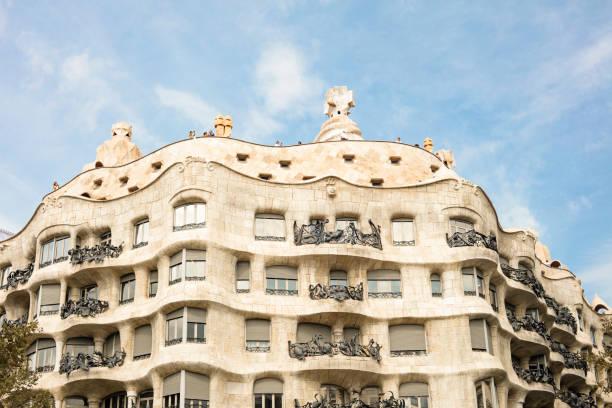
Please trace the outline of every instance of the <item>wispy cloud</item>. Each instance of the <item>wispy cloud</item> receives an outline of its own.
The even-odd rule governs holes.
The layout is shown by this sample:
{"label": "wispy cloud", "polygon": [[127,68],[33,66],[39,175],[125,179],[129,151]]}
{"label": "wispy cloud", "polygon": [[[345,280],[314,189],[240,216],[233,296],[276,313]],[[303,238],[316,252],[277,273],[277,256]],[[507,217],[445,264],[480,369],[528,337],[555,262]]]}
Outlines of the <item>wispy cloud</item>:
{"label": "wispy cloud", "polygon": [[213,124],[212,122],[215,116],[219,114],[219,110],[207,102],[203,100],[197,95],[184,91],[164,87],[160,85],[156,85],[154,91],[157,96],[159,101],[163,106],[172,108],[185,117],[193,121],[204,128],[211,128]]}
{"label": "wispy cloud", "polygon": [[583,195],[581,195],[568,202],[568,207],[571,213],[576,214],[581,211],[591,209],[593,205],[592,204],[591,199]]}
{"label": "wispy cloud", "polygon": [[585,268],[576,272],[578,277],[588,289],[589,301],[593,295],[597,292],[603,299],[612,300],[612,279],[610,279],[612,272],[612,240],[609,240],[601,245],[591,250],[592,252],[589,258],[591,261],[587,264]]}

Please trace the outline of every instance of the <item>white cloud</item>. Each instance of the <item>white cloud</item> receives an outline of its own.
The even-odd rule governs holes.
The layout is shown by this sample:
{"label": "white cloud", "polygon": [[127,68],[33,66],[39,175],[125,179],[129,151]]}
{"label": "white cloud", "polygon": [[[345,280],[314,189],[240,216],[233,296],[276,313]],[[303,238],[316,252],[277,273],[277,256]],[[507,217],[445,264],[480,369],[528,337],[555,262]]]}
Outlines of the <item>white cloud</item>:
{"label": "white cloud", "polygon": [[517,228],[522,229],[530,229],[540,234],[543,232],[542,225],[537,220],[528,207],[522,204],[521,202],[510,198],[511,201],[504,200],[504,202],[499,206],[501,222],[505,229]]}
{"label": "white cloud", "polygon": [[22,32],[17,36],[16,43],[17,48],[24,54],[31,71],[31,75],[27,76],[27,87],[34,87],[39,86],[49,76],[55,72],[55,65],[54,61],[57,57],[55,50],[49,46],[34,33],[30,32]]}
{"label": "white cloud", "polygon": [[203,100],[198,96],[188,92],[167,88],[160,85],[156,85],[154,90],[160,102],[163,106],[170,107],[174,109],[187,118],[206,128],[212,127],[214,118],[220,111],[216,108]]}
{"label": "white cloud", "polygon": [[321,80],[308,72],[303,55],[295,46],[285,43],[278,43],[266,47],[262,53],[255,68],[255,91],[263,100],[266,110],[273,115],[283,113],[292,116],[301,115],[310,111],[321,102],[321,97],[323,93],[323,85]]}
{"label": "white cloud", "polygon": [[609,303],[612,299],[612,279],[609,278],[612,274],[612,241],[607,241],[600,247],[593,249],[592,256],[588,257],[593,261],[584,269],[576,272],[577,277],[582,280],[584,286],[590,293],[586,295],[590,298],[597,292],[603,299]]}
{"label": "white cloud", "polygon": [[246,140],[258,140],[279,132],[286,128],[284,125],[276,120],[270,115],[268,113],[257,108],[251,108],[247,113],[246,123],[248,123],[248,128],[241,131],[239,137]]}
{"label": "white cloud", "polygon": [[574,200],[570,200],[568,204],[568,206],[571,212],[575,214],[583,210],[590,209],[592,208],[592,204],[590,199],[587,197],[583,195],[581,195]]}

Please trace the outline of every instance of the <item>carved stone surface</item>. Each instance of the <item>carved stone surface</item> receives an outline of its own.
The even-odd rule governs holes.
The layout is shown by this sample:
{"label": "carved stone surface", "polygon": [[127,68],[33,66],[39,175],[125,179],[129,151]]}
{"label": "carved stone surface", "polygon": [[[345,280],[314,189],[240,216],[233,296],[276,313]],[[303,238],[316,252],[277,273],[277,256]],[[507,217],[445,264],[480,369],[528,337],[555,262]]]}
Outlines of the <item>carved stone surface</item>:
{"label": "carved stone surface", "polygon": [[456,232],[449,237],[447,233],[447,242],[450,247],[455,247],[472,246],[485,247],[497,251],[497,245],[496,238],[493,234],[487,236],[474,230],[471,230],[464,233]]}
{"label": "carved stone surface", "polygon": [[[507,265],[502,265],[502,271],[504,275],[511,279],[529,286],[537,297],[541,298],[545,298],[545,291],[543,287],[539,281],[535,277],[532,271],[525,269],[518,268],[520,269],[513,268]],[[553,301],[555,300],[551,298]]]}
{"label": "carved stone surface", "polygon": [[568,307],[564,306],[559,309],[556,319],[555,318],[555,323],[562,324],[570,326],[574,334],[578,333],[577,332],[577,324],[576,320]]}
{"label": "carved stone surface", "polygon": [[105,311],[109,305],[107,301],[95,299],[84,298],[80,298],[76,302],[70,299],[62,306],[60,315],[62,319],[66,319],[68,317],[73,314],[78,315],[83,317],[94,316]]}
{"label": "carved stone surface", "polygon": [[123,243],[118,246],[114,246],[109,243],[104,243],[91,247],[73,248],[68,251],[70,258],[70,264],[82,264],[86,262],[93,262],[100,263],[106,258],[116,258],[123,252]]}
{"label": "carved stone surface", "polygon": [[23,269],[10,272],[7,278],[7,286],[4,288],[7,289],[10,287],[16,288],[20,283],[23,284],[27,282],[32,275],[34,268],[34,264],[30,263],[27,267]]}
{"label": "carved stone surface", "polygon": [[369,344],[365,346],[358,344],[356,336],[347,342],[341,341],[336,343],[322,342],[322,335],[314,335],[312,340],[306,343],[294,343],[288,342],[289,357],[303,360],[307,357],[313,356],[326,355],[332,356],[338,354],[349,356],[370,357],[377,361],[381,361],[380,349],[383,348],[372,339],[370,339]]}
{"label": "carved stone surface", "polygon": [[[404,400],[395,398],[394,393],[390,391],[383,394],[379,394],[377,405],[369,405],[357,397],[352,398],[350,401],[343,404],[331,403],[323,396],[319,394],[315,394],[314,401],[308,402],[301,406],[296,398],[294,401],[294,407],[297,408],[374,408],[372,407],[381,408],[405,408],[406,406]],[[387,398],[384,396],[390,394]]]}
{"label": "carved stone surface", "polygon": [[570,390],[557,390],[555,393],[555,398],[559,399],[566,403],[572,408],[597,408],[594,398],[587,394],[578,393]]}
{"label": "carved stone surface", "polygon": [[106,367],[110,368],[123,365],[126,353],[122,351],[118,352],[111,356],[107,356],[97,350],[92,354],[79,353],[75,356],[68,354],[63,355],[60,361],[59,370],[60,374],[66,373],[67,377],[72,372],[80,369],[88,372],[90,367]]}
{"label": "carved stone surface", "polygon": [[350,222],[348,226],[344,229],[340,229],[333,232],[325,232],[325,225],[329,220],[312,220],[309,224],[305,224],[299,227],[295,221],[293,226],[294,232],[294,241],[295,245],[300,245],[311,244],[318,245],[324,243],[332,243],[370,246],[382,250],[382,243],[380,235],[381,228],[369,220],[369,224],[372,232],[366,235],[357,229],[354,222]]}
{"label": "carved stone surface", "polygon": [[552,386],[556,390],[556,386],[554,382],[554,378],[552,373],[548,367],[543,370],[525,369],[521,367],[517,363],[513,361],[512,366],[518,377],[523,379],[528,383],[536,382],[548,384]]}
{"label": "carved stone surface", "polygon": [[363,283],[361,283],[357,286],[331,285],[329,286],[316,283],[316,285],[309,285],[310,298],[314,300],[325,299],[334,299],[341,302],[349,299],[361,301],[363,300]]}

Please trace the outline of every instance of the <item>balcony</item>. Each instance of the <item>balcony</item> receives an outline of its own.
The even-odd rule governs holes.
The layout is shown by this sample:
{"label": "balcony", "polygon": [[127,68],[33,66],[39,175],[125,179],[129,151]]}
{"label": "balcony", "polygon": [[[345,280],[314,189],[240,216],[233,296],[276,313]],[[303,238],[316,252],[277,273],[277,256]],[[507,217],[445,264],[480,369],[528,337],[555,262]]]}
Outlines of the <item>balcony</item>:
{"label": "balcony", "polygon": [[549,384],[555,388],[554,378],[552,373],[548,367],[541,369],[525,369],[521,367],[514,361],[512,365],[514,370],[518,377],[524,380],[528,383],[536,382],[540,383]]}
{"label": "balcony", "polygon": [[[13,320],[4,319],[3,324],[5,324],[9,327],[15,328],[16,327],[24,327],[28,322],[28,315],[27,313],[17,319]],[[1,317],[5,318],[5,314]]]}
{"label": "balcony", "polygon": [[570,406],[572,408],[597,408],[594,398],[589,395],[576,392],[569,390],[556,390],[555,394],[555,398],[559,399]]}
{"label": "balcony", "polygon": [[487,236],[474,230],[471,230],[463,233],[459,232],[454,233],[449,237],[447,233],[446,236],[447,242],[450,248],[457,247],[473,246],[480,247],[484,247],[493,250],[497,252],[497,245],[496,238],[493,234]]}
{"label": "balcony", "polygon": [[76,265],[82,264],[86,262],[90,263],[91,262],[99,263],[108,258],[116,258],[123,252],[123,243],[118,246],[114,246],[109,243],[104,243],[90,247],[84,246],[86,247],[75,248],[68,251],[71,264]]}
{"label": "balcony", "polygon": [[294,343],[288,342],[289,354],[290,358],[295,358],[299,360],[303,360],[307,357],[326,355],[331,356],[339,354],[351,357],[369,357],[377,361],[381,360],[380,350],[382,347],[371,338],[367,346],[356,343],[356,339],[352,339],[347,342],[343,341],[332,343],[326,341],[322,341],[322,336],[316,334],[308,343]]}
{"label": "balcony", "polygon": [[531,288],[531,289],[537,297],[542,298],[545,296],[545,291],[541,283],[537,281],[532,271],[525,269],[518,268],[520,269],[513,268],[507,265],[502,265],[502,271],[506,277],[523,284]]}
{"label": "balcony", "polygon": [[304,224],[298,227],[296,220],[293,225],[294,235],[294,244],[298,246],[310,244],[317,245],[325,243],[336,244],[346,244],[368,246],[382,250],[382,243],[380,234],[381,230],[380,226],[376,226],[370,219],[369,224],[372,232],[368,234],[362,232],[355,226],[355,222],[351,221],[345,229],[341,229],[331,232],[325,232],[325,225],[329,220],[311,220],[310,224]]}
{"label": "balcony", "polygon": [[279,289],[268,289],[270,288],[266,289],[266,294],[271,295],[282,295],[289,296],[298,295],[298,291],[297,290]]}
{"label": "balcony", "polygon": [[91,354],[78,353],[77,355],[65,354],[61,357],[59,369],[60,375],[65,373],[68,377],[71,372],[79,370],[89,371],[90,368],[95,367],[106,367],[111,368],[123,365],[126,353],[124,352],[115,352],[115,354],[111,356],[107,356],[97,350]]}
{"label": "balcony", "polygon": [[81,298],[76,301],[70,299],[62,306],[60,315],[62,319],[66,319],[72,314],[84,317],[92,316],[93,317],[107,310],[109,305],[107,301],[87,298]]}
{"label": "balcony", "polygon": [[572,369],[582,369],[587,376],[588,366],[587,362],[584,356],[580,353],[574,353],[569,351],[564,344],[555,341],[551,341],[551,350],[558,353],[562,355],[564,359],[564,367]]}
{"label": "balcony", "polygon": [[569,308],[564,306],[559,308],[555,321],[555,323],[569,326],[574,334],[577,334],[577,324],[576,320],[571,312]]}
{"label": "balcony", "polygon": [[18,284],[25,284],[29,279],[32,275],[34,268],[34,264],[30,263],[27,267],[23,269],[10,272],[7,278],[7,285],[2,288],[7,289],[10,287],[17,288]]}
{"label": "balcony", "polygon": [[340,302],[350,299],[359,301],[363,301],[363,283],[361,283],[357,286],[331,285],[329,286],[316,283],[316,285],[309,285],[309,292],[310,298],[314,300],[329,299],[334,299]]}
{"label": "balcony", "polygon": [[406,403],[403,399],[397,399],[391,391],[385,393],[379,394],[377,403],[369,404],[361,400],[358,396],[353,398],[345,403],[336,403],[328,402],[324,397],[319,394],[315,394],[313,402],[308,402],[301,406],[296,398],[294,401],[294,408],[363,408],[374,407],[397,408],[404,408]]}

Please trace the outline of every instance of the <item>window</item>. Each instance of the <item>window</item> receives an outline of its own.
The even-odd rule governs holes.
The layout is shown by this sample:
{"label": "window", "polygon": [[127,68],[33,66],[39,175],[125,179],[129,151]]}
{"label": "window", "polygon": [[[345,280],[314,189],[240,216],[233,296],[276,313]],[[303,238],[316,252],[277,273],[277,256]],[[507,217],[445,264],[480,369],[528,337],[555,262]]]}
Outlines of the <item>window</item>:
{"label": "window", "polygon": [[583,330],[582,315],[582,311],[579,309],[577,309],[577,312],[578,326],[581,331]]}
{"label": "window", "polygon": [[124,392],[119,392],[105,397],[99,408],[127,408],[127,394]]}
{"label": "window", "polygon": [[64,398],[65,408],[77,408],[88,407],[88,402],[86,401],[88,400],[83,397],[75,396]]}
{"label": "window", "polygon": [[490,327],[488,323],[485,319],[474,319],[470,321],[470,327],[471,345],[473,351],[493,353],[492,339]]}
{"label": "window", "polygon": [[458,219],[450,219],[450,234],[452,235],[455,233],[464,233],[469,231],[474,230],[474,225],[472,222],[464,220]]}
{"label": "window", "polygon": [[489,283],[489,291],[490,303],[494,311],[498,312],[498,303],[496,287],[493,283]]}
{"label": "window", "polygon": [[266,268],[266,294],[279,295],[298,295],[297,284],[297,268],[289,266],[270,266]]}
{"label": "window", "polygon": [[204,227],[206,219],[206,207],[205,203],[191,203],[175,207],[174,212],[174,231]]}
{"label": "window", "polygon": [[280,241],[285,241],[285,220],[283,215],[273,214],[256,214],[255,219],[255,240]]}
{"label": "window", "polygon": [[345,271],[339,270],[333,270],[331,271],[330,272],[330,286],[347,286],[347,274]]}
{"label": "window", "polygon": [[131,273],[125,275],[121,277],[120,282],[120,304],[130,303],[134,301],[135,291],[135,273]]}
{"label": "window", "polygon": [[75,356],[80,353],[92,355],[94,351],[94,342],[92,338],[86,337],[75,337],[69,339],[66,343],[66,354],[71,354],[69,355]]}
{"label": "window", "polygon": [[331,342],[332,338],[332,334],[331,327],[326,325],[311,323],[299,323],[297,327],[296,340],[297,343],[306,343],[310,341],[315,337],[317,337],[321,343],[327,342]]}
{"label": "window", "polygon": [[236,293],[248,293],[250,290],[250,261],[241,261],[236,263]]}
{"label": "window", "polygon": [[154,270],[149,272],[149,297],[155,297],[157,293],[158,285],[158,270]]}
{"label": "window", "polygon": [[412,219],[406,218],[400,218],[392,220],[392,225],[393,245],[404,246],[415,246],[414,223]]}
{"label": "window", "polygon": [[167,314],[166,319],[166,346],[177,344],[181,343],[183,338],[183,316],[184,308],[181,308],[171,313]]}
{"label": "window", "polygon": [[355,228],[357,227],[358,219],[354,217],[340,217],[336,219],[336,230],[346,230],[352,224]]}
{"label": "window", "polygon": [[111,240],[112,236],[111,231],[108,231],[100,235],[99,240],[100,245],[102,246],[107,245],[111,245]]}
{"label": "window", "polygon": [[394,298],[401,297],[400,272],[396,270],[372,270],[367,272],[368,286],[368,296],[374,298]]}
{"label": "window", "polygon": [[39,291],[37,298],[39,305],[39,310],[37,310],[38,314],[42,316],[47,315],[51,315],[59,313],[60,295],[60,284],[44,284],[40,286]]}
{"label": "window", "polygon": [[270,351],[270,321],[261,319],[250,319],[245,321],[246,329],[246,350],[250,352],[266,352]]}
{"label": "window", "polygon": [[485,298],[484,278],[480,270],[475,267],[468,267],[462,269],[462,274],[464,290],[464,295],[473,296],[477,294],[482,298]]}
{"label": "window", "polygon": [[12,265],[9,265],[2,268],[1,287],[2,288],[7,288],[8,286],[8,277],[12,270]]}
{"label": "window", "polygon": [[401,356],[420,355],[426,354],[426,345],[425,330],[423,325],[412,324],[389,326],[390,350],[391,357]]}
{"label": "window", "polygon": [[121,346],[121,341],[119,332],[115,332],[107,337],[103,345],[103,354],[106,356],[112,356],[116,353],[122,351]]}
{"label": "window", "polygon": [[98,290],[97,285],[87,285],[89,286],[82,287],[80,290],[80,297],[83,299],[92,299],[94,300],[98,298]]}
{"label": "window", "polygon": [[381,392],[380,388],[376,387],[370,387],[365,387],[361,390],[360,394],[360,398],[364,403],[368,404],[368,406],[373,408],[378,406],[379,400],[379,395]]}
{"label": "window", "polygon": [[56,349],[55,340],[48,338],[41,338],[36,341],[36,370],[39,372],[49,372],[54,370],[55,364]]}
{"label": "window", "polygon": [[138,248],[144,246],[148,244],[149,226],[149,219],[145,219],[140,221],[134,225],[134,240],[133,247]]}
{"label": "window", "polygon": [[592,328],[591,327],[590,331],[592,343],[593,347],[597,348],[597,342],[595,330]]}
{"label": "window", "polygon": [[46,242],[42,246],[42,256],[40,262],[40,268],[44,267],[56,262],[60,262],[68,259],[68,252],[70,249],[70,236],[59,236],[61,237],[56,237]]}
{"label": "window", "polygon": [[531,317],[533,320],[538,321],[539,321],[539,313],[537,308],[527,308],[526,311],[526,315]]}
{"label": "window", "polygon": [[[209,377],[202,374],[186,371],[180,371],[164,378],[163,383],[163,408],[208,408],[209,404],[209,390],[210,384]],[[181,395],[181,389],[184,389],[184,396]],[[181,399],[185,402],[181,405]]]}
{"label": "window", "polygon": [[34,341],[26,350],[26,358],[28,371],[32,372],[35,371],[36,361],[36,341]]}
{"label": "window", "polygon": [[360,337],[360,328],[346,327],[344,328],[343,329],[343,338],[345,343],[350,343],[351,341],[355,341],[355,344],[361,344]]}
{"label": "window", "polygon": [[170,285],[181,282],[183,273],[184,270],[186,281],[199,280],[205,280],[206,260],[206,251],[202,250],[184,249],[173,255],[170,260]]}
{"label": "window", "polygon": [[148,358],[151,356],[152,342],[152,330],[151,325],[143,325],[135,329],[134,334],[133,359],[136,360]]}
{"label": "window", "polygon": [[475,384],[476,398],[476,408],[498,408],[497,394],[496,393],[494,378],[492,377],[479,381]]}
{"label": "window", "polygon": [[279,380],[272,378],[263,378],[255,381],[253,389],[254,401],[254,408],[282,408],[283,392],[283,383]]}
{"label": "window", "polygon": [[442,295],[441,284],[440,275],[436,273],[432,274],[431,273],[430,279],[432,294],[432,296],[437,297],[441,297]]}
{"label": "window", "polygon": [[321,394],[325,401],[331,406],[341,406],[350,400],[346,392],[343,388],[336,385],[324,384],[321,388]]}
{"label": "window", "polygon": [[402,383],[399,388],[399,398],[405,402],[407,408],[428,408],[429,402],[428,383],[414,383]]}
{"label": "window", "polygon": [[198,308],[188,307],[187,310],[187,342],[204,343],[206,342],[205,330],[206,320],[206,310]]}
{"label": "window", "polygon": [[154,395],[153,391],[146,391],[139,394],[139,408],[153,408]]}
{"label": "window", "polygon": [[533,373],[537,373],[540,376],[544,375],[545,372],[547,367],[546,366],[546,359],[545,355],[535,355],[537,356],[532,356],[529,361],[529,370],[533,372]]}

